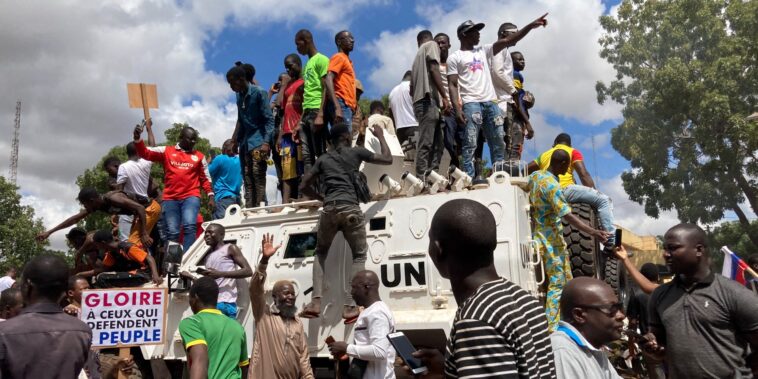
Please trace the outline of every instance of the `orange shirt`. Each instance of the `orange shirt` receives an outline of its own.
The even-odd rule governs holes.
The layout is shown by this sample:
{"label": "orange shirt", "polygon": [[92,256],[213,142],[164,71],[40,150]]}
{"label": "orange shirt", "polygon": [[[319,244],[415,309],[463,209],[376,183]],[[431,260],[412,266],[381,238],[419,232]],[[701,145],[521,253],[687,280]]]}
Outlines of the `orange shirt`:
{"label": "orange shirt", "polygon": [[334,82],[334,87],[335,95],[344,101],[346,105],[354,110],[357,104],[355,82],[355,74],[352,63],[347,55],[341,52],[338,52],[331,57],[329,62],[328,71],[333,72],[335,77]]}

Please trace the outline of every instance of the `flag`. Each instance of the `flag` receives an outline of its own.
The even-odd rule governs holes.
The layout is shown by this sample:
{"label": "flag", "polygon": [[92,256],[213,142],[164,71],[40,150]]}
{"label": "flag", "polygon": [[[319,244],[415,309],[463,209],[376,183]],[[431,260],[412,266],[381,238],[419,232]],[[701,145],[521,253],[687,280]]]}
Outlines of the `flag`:
{"label": "flag", "polygon": [[748,268],[748,264],[741,259],[733,252],[725,246],[721,248],[721,252],[725,254],[722,270],[722,275],[726,277],[734,280],[744,285],[746,285],[745,272]]}

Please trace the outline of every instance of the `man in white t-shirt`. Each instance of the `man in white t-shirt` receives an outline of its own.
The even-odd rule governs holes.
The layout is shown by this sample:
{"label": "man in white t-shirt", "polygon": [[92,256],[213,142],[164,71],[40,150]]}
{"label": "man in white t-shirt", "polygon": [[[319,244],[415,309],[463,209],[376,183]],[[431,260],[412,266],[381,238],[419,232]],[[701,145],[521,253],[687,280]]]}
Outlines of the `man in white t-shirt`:
{"label": "man in white t-shirt", "polygon": [[4,277],[0,278],[0,292],[12,287],[15,282],[16,277],[17,273],[15,267],[10,267],[12,268],[9,268]]}
{"label": "man in white t-shirt", "polygon": [[476,148],[479,129],[483,130],[484,135],[489,146],[491,162],[496,163],[504,161],[504,118],[495,102],[497,98],[492,80],[489,64],[493,56],[498,54],[509,45],[535,27],[547,25],[546,14],[512,36],[497,40],[494,44],[477,47],[480,40],[480,32],[484,27],[483,23],[476,24],[470,20],[463,23],[456,29],[462,47],[447,58],[448,71],[448,82],[451,99],[461,98],[462,106],[454,102],[456,109],[456,115],[458,123],[467,127],[462,151],[464,169],[471,177],[475,176],[474,163],[474,152]]}
{"label": "man in white t-shirt", "polygon": [[505,22],[498,28],[498,39],[506,39],[510,41],[500,53],[493,55],[491,66],[492,79],[496,94],[498,106],[505,117],[506,149],[505,158],[519,160],[524,138],[529,139],[533,138],[534,132],[526,114],[517,104],[518,92],[514,84],[513,75],[513,61],[508,47],[513,46],[528,33],[530,29],[525,29],[523,33],[519,33],[517,26],[509,22]]}
{"label": "man in white t-shirt", "polygon": [[[379,282],[377,275],[372,271],[366,270],[356,273],[351,282],[351,294],[357,305],[364,307],[356,322],[354,330],[354,343],[350,344],[340,341],[329,344],[329,350],[336,357],[347,355],[354,360],[360,360],[367,362],[363,377],[365,379],[392,379],[396,377],[394,371],[395,351],[386,336],[395,331],[395,322],[391,310],[381,299],[378,292]],[[351,367],[357,366],[358,362],[353,361]]]}
{"label": "man in white t-shirt", "polygon": [[[126,149],[129,159],[120,165],[117,174],[116,182],[120,189],[126,193],[132,195],[136,195],[136,198],[142,200],[138,202],[149,204],[146,208],[152,207],[154,201],[159,213],[161,207],[154,200],[150,201],[148,194],[151,182],[150,172],[151,173],[152,162],[141,158],[137,154],[134,142],[130,142],[126,145]],[[133,215],[119,215],[119,239],[122,243],[128,241],[133,222]]]}
{"label": "man in white t-shirt", "polygon": [[413,104],[410,89],[411,71],[409,70],[404,75],[401,83],[394,87],[389,94],[390,116],[393,119],[398,139],[402,145],[412,137],[416,130],[418,123],[414,115]]}

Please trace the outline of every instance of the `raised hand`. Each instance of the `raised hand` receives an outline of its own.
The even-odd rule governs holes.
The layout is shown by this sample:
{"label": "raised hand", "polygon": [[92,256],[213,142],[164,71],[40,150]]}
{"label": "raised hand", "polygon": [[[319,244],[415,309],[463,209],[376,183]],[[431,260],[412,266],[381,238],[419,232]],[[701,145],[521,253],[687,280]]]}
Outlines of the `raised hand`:
{"label": "raised hand", "polygon": [[266,233],[263,237],[261,248],[261,252],[262,258],[267,260],[276,253],[282,245],[280,244],[274,247],[273,242],[274,239],[273,234]]}

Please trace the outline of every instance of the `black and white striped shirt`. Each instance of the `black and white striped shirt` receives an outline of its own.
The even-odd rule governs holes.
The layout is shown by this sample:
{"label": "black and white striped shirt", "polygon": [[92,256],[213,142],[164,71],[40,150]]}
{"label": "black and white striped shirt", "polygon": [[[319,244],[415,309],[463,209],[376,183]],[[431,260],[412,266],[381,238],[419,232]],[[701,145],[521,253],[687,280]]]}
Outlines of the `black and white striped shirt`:
{"label": "black and white striped shirt", "polygon": [[533,296],[515,284],[503,278],[480,285],[474,294],[460,305],[451,329],[446,355],[445,370],[447,378],[555,378],[554,358],[550,342],[547,323],[544,309]]}

